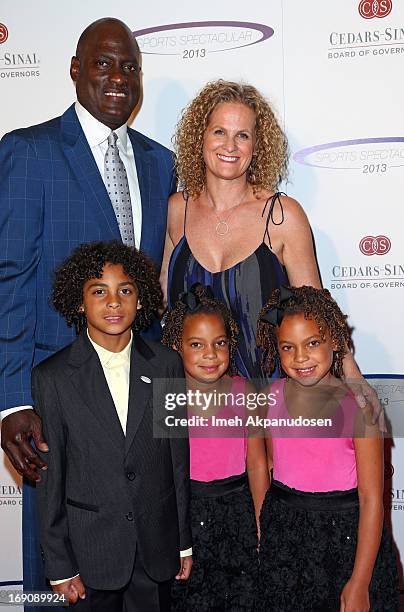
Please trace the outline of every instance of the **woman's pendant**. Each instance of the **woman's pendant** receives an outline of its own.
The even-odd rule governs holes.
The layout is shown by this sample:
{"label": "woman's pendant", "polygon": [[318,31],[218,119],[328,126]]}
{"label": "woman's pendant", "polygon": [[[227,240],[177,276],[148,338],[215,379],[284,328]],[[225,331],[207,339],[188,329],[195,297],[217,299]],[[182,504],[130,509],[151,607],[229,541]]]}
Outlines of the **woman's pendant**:
{"label": "woman's pendant", "polygon": [[229,230],[229,226],[227,222],[224,220],[219,220],[215,228],[216,233],[220,236],[224,236],[228,234]]}

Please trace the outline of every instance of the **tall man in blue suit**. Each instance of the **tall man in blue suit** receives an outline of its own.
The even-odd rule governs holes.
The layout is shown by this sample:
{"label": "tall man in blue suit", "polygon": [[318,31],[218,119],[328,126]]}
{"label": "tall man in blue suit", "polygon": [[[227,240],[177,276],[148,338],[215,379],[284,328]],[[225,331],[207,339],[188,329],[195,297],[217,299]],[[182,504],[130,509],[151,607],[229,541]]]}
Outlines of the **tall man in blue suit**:
{"label": "tall man in blue suit", "polygon": [[[0,406],[2,413],[2,447],[19,473],[33,481],[40,480],[40,470],[46,467],[30,443],[32,439],[40,449],[46,451],[47,447],[42,437],[40,420],[32,410],[30,375],[32,367],[73,340],[73,332],[49,305],[53,270],[81,243],[122,237],[122,216],[112,205],[113,196],[105,167],[111,144],[118,147],[118,164],[123,163],[127,180],[131,234],[129,241],[151,257],[159,269],[163,251],[168,197],[175,189],[171,152],[155,142],[128,127],[126,123],[140,98],[140,55],[137,43],[128,27],[116,19],[107,18],[94,22],[81,34],[69,73],[76,85],[77,101],[61,116],[36,126],[16,130],[4,136],[0,144]],[[43,577],[35,526],[35,488],[25,486],[23,508],[24,586],[26,590],[43,588]]]}

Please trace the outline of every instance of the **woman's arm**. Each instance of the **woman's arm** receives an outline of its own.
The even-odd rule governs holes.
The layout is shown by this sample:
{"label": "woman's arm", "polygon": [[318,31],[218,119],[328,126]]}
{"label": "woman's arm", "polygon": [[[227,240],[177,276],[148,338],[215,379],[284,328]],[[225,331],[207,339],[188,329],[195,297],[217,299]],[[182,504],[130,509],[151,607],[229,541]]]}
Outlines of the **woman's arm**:
{"label": "woman's arm", "polygon": [[[281,197],[281,201],[284,215],[284,220],[278,227],[282,245],[281,257],[287,273],[290,285],[295,286],[309,285],[317,288],[321,288],[321,284],[319,272],[314,251],[313,237],[311,231],[308,219],[301,205],[295,199],[288,197]],[[280,212],[276,209],[274,216],[275,224],[281,220]]]}
{"label": "woman's arm", "polygon": [[172,253],[182,234],[184,223],[184,218],[185,206],[182,192],[178,192],[170,196],[168,204],[167,225],[164,250],[160,276],[160,283],[162,288],[164,304],[167,305],[168,287],[168,269],[170,260]]}
{"label": "woman's arm", "polygon": [[160,275],[160,283],[163,294],[163,303],[166,308],[168,301],[168,269],[169,263],[174,247],[173,243],[168,232],[168,228],[167,228],[165,240],[164,252],[163,257]]}
{"label": "woman's arm", "polygon": [[383,408],[379,400],[376,392],[362,375],[356,362],[351,352],[349,352],[344,356],[343,363],[344,381],[354,394],[358,405],[362,410],[366,409],[368,402],[372,409],[373,417],[372,415],[373,423],[379,423],[380,432],[386,431],[385,425]]}
{"label": "woman's arm", "polygon": [[369,598],[368,591],[376,558],[380,544],[383,521],[383,440],[377,427],[373,425],[364,425],[364,434],[354,439],[358,481],[359,505],[360,509],[358,531],[357,547],[354,566],[351,577],[343,589],[341,596],[341,611],[348,612],[355,610],[369,610]]}
{"label": "woman's arm", "polygon": [[[314,252],[313,238],[307,216],[299,203],[294,199],[282,196],[281,201],[284,213],[284,222],[278,226],[283,244],[282,257],[287,273],[290,285],[295,286],[309,285],[317,288],[321,287],[319,272]],[[344,379],[354,394],[359,407],[363,409],[367,401],[371,404],[373,411],[373,423],[379,421],[380,430],[384,431],[383,411],[375,391],[367,382],[362,375],[351,352],[348,352],[343,361]],[[280,212],[276,210],[275,222],[281,222]]]}

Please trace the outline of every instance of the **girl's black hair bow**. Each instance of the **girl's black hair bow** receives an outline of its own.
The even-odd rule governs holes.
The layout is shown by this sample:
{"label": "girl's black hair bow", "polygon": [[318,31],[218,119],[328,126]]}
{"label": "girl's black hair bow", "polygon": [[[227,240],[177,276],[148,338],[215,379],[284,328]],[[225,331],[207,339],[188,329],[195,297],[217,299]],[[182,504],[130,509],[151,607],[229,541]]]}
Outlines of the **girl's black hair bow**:
{"label": "girl's black hair bow", "polygon": [[269,309],[267,313],[259,318],[263,321],[269,323],[274,326],[280,326],[283,319],[286,306],[289,299],[294,297],[294,291],[289,287],[281,285],[279,288],[279,294],[278,303],[273,306]]}
{"label": "girl's black hair bow", "polygon": [[187,308],[191,312],[196,311],[199,307],[201,303],[201,294],[208,299],[214,299],[214,295],[210,286],[205,286],[200,283],[194,283],[188,292],[184,292],[180,294],[179,299]]}

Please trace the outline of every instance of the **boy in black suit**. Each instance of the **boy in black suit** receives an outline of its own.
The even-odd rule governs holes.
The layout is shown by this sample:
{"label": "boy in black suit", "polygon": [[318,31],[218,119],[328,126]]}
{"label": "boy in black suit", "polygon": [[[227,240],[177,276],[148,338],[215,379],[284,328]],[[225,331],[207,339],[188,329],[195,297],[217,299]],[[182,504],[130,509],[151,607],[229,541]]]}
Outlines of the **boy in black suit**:
{"label": "boy in black suit", "polygon": [[50,450],[47,456],[49,467],[38,486],[38,503],[41,543],[45,564],[45,572],[55,591],[63,592],[76,609],[94,612],[146,612],[169,610],[170,581],[175,574],[177,579],[187,579],[192,565],[189,514],[189,449],[187,439],[157,439],[153,437],[152,378],[171,380],[184,377],[181,361],[176,353],[160,344],[145,341],[138,333],[147,326],[160,303],[161,291],[154,268],[145,256],[135,249],[114,241],[81,245],[56,273],[53,296],[54,306],[79,333],[77,340],[34,368],[32,378],[35,407],[43,422]]}

